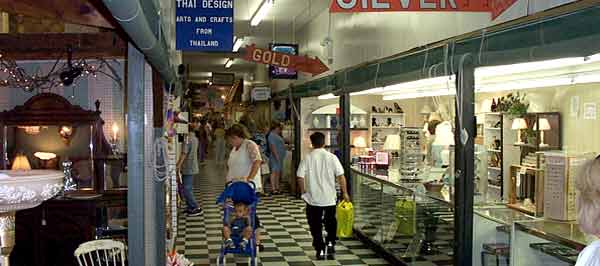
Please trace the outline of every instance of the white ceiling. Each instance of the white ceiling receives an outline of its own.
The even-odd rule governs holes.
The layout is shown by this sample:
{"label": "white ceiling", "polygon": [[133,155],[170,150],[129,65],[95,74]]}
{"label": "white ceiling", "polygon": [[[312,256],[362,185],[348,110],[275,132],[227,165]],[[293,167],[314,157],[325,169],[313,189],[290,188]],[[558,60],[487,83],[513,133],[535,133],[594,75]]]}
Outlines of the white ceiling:
{"label": "white ceiling", "polygon": [[[292,33],[299,30],[317,15],[329,6],[330,0],[275,0],[273,8],[269,12],[266,18],[256,27],[250,27],[249,22],[252,15],[259,6],[262,0],[236,0],[234,9],[235,11],[235,19],[234,28],[236,36],[243,36],[246,44],[250,44],[254,43],[259,47],[268,47],[269,42],[295,42],[295,35]],[[183,52],[183,63],[189,66],[190,70],[190,78],[193,80],[203,80],[210,76],[209,72],[223,72],[236,73],[240,78],[247,74],[253,74],[256,68],[256,64],[237,59],[230,69],[225,69],[224,64],[228,57],[239,57],[240,55],[229,53],[211,53]]]}

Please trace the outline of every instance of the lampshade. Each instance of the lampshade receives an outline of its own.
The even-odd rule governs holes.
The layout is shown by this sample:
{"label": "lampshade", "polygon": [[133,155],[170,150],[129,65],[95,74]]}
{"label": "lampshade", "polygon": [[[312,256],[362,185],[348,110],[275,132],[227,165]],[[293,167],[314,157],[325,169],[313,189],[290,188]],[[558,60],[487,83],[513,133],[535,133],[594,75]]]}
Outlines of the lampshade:
{"label": "lampshade", "polygon": [[421,110],[420,109],[420,114],[425,115],[431,114],[432,110],[429,105],[425,104]]}
{"label": "lampshade", "polygon": [[448,146],[454,145],[455,144],[454,139],[454,135],[452,126],[450,122],[446,121],[443,122],[436,126],[435,137],[435,141],[434,139],[433,145]]}
{"label": "lampshade", "polygon": [[353,146],[356,148],[366,148],[367,146],[367,144],[365,138],[361,136],[357,136],[359,137],[354,138],[353,142]]}
{"label": "lampshade", "polygon": [[[544,131],[552,129],[549,123],[548,119],[544,118],[540,118],[539,120],[539,124],[537,122],[534,126],[534,130],[536,128],[539,130]],[[538,127],[539,126],[539,129]]]}
{"label": "lampshade", "polygon": [[15,158],[13,162],[11,170],[31,170],[31,166],[27,158],[24,154],[18,154]]}
{"label": "lampshade", "polygon": [[428,121],[432,121],[436,120],[438,121],[442,121],[442,119],[440,113],[436,112],[432,112],[429,117]]}
{"label": "lampshade", "polygon": [[42,152],[35,152],[34,155],[37,158],[41,160],[50,160],[55,158],[58,156],[54,153]]}
{"label": "lampshade", "polygon": [[527,128],[527,124],[525,120],[526,119],[520,118],[516,118],[515,120],[514,118],[512,125],[512,129],[515,130],[525,129]]}
{"label": "lampshade", "polygon": [[385,140],[383,149],[385,150],[392,151],[396,151],[400,150],[401,140],[399,135],[388,135]]}

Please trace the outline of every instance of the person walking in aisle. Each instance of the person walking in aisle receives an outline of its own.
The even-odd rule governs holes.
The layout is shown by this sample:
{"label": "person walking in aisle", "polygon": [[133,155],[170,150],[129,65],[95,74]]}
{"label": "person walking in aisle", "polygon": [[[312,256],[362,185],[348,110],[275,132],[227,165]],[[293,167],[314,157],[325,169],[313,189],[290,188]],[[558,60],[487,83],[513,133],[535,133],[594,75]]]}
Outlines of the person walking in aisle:
{"label": "person walking in aisle", "polygon": [[216,151],[215,158],[217,164],[225,164],[225,159],[226,153],[225,155],[226,150],[225,133],[222,123],[217,123],[214,131],[215,139],[214,144],[215,142],[215,153]]}
{"label": "person walking in aisle", "polygon": [[280,195],[280,188],[279,184],[283,169],[284,161],[287,155],[287,151],[284,140],[281,135],[282,133],[282,127],[281,123],[277,122],[273,122],[270,132],[268,133],[267,140],[269,159],[269,164],[271,175],[270,177],[273,195]]}
{"label": "person walking in aisle", "polygon": [[202,215],[202,209],[198,207],[198,205],[193,193],[193,176],[199,174],[198,157],[197,159],[198,151],[198,140],[193,131],[197,128],[197,124],[193,123],[190,126],[190,130],[186,137],[181,154],[176,165],[179,183],[183,183],[183,194],[187,207],[184,212],[189,217]]}
{"label": "person walking in aisle", "polygon": [[[315,132],[310,137],[313,149],[300,163],[297,172],[298,177],[303,200],[307,203],[306,212],[307,218],[313,240],[313,246],[316,252],[316,259],[323,260],[326,253],[329,259],[335,259],[335,246],[337,226],[336,213],[336,207],[337,195],[335,183],[336,179],[339,183],[344,200],[349,202],[350,198],[347,191],[346,179],[344,175],[344,169],[336,156],[324,149],[325,135],[319,132]],[[323,241],[322,228],[324,223],[327,234],[325,244]]]}
{"label": "person walking in aisle", "polygon": [[[228,168],[226,179],[227,182],[234,181],[240,181],[253,182],[257,193],[262,193],[262,187],[260,167],[262,159],[258,145],[249,139],[250,136],[245,127],[240,124],[235,124],[226,130],[226,138],[232,147],[227,164]],[[255,224],[257,228],[256,233],[255,231],[257,246],[258,244],[260,250],[264,249],[261,243],[260,230],[259,231],[260,223],[258,215],[255,215]]]}
{"label": "person walking in aisle", "polygon": [[209,143],[209,134],[206,127],[207,121],[203,119],[203,120],[200,121],[200,126],[196,128],[197,136],[198,134],[199,145],[198,156],[199,162],[200,164],[204,163],[206,157],[208,145]]}

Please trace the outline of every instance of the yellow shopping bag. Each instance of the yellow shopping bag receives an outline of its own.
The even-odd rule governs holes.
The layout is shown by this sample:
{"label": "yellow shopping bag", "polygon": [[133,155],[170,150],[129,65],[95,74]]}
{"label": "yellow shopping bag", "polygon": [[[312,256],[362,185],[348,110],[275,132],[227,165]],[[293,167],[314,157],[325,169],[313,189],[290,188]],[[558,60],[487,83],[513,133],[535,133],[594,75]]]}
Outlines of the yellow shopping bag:
{"label": "yellow shopping bag", "polygon": [[337,237],[342,238],[347,238],[352,237],[353,230],[354,216],[353,205],[351,202],[343,201],[338,204],[336,209],[337,227]]}
{"label": "yellow shopping bag", "polygon": [[395,215],[397,226],[397,235],[412,236],[416,233],[416,205],[415,201],[403,199],[396,201],[395,206]]}

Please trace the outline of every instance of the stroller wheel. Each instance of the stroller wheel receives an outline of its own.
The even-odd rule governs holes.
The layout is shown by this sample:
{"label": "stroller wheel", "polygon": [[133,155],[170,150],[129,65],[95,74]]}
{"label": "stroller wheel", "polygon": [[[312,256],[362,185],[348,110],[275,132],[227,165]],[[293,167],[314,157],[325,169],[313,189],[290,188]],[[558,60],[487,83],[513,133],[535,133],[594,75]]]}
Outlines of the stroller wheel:
{"label": "stroller wheel", "polygon": [[258,260],[257,258],[249,257],[248,260],[248,265],[251,266],[258,266]]}

